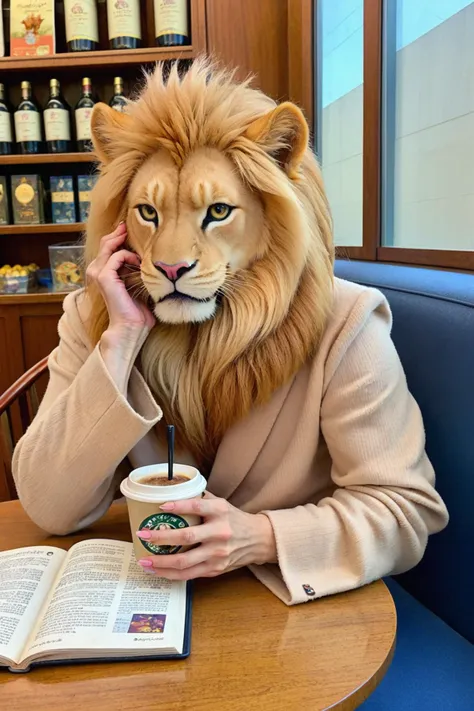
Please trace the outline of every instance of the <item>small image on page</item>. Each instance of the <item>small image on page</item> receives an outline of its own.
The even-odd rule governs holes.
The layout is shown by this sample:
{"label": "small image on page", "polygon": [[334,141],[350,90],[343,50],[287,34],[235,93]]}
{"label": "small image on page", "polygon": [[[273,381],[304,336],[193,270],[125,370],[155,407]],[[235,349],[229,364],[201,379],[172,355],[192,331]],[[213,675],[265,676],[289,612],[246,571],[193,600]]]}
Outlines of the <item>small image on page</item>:
{"label": "small image on page", "polygon": [[19,664],[27,640],[64,560],[67,553],[59,549],[45,546],[28,547],[0,553],[0,656],[5,656]]}
{"label": "small image on page", "polygon": [[167,580],[145,572],[136,562],[132,549],[129,561],[125,582],[119,599],[113,631],[116,634],[137,634],[136,642],[143,641],[137,636],[152,635],[165,646],[182,646],[184,636],[186,584]]}

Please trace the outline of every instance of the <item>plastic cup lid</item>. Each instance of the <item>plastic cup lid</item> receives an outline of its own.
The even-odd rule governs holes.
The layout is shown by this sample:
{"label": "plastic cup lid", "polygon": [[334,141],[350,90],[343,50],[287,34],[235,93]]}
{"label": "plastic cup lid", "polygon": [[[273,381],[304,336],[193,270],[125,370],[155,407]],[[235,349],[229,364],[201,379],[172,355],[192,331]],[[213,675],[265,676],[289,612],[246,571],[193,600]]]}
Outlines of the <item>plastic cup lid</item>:
{"label": "plastic cup lid", "polygon": [[182,474],[189,477],[189,481],[173,485],[167,485],[163,486],[143,484],[140,480],[153,475],[167,477],[168,469],[167,464],[157,464],[138,468],[132,471],[127,479],[123,480],[120,486],[120,490],[124,496],[130,499],[146,503],[173,501],[194,498],[201,495],[206,488],[207,483],[205,479],[196,468],[190,466],[177,464],[174,465],[174,474]]}

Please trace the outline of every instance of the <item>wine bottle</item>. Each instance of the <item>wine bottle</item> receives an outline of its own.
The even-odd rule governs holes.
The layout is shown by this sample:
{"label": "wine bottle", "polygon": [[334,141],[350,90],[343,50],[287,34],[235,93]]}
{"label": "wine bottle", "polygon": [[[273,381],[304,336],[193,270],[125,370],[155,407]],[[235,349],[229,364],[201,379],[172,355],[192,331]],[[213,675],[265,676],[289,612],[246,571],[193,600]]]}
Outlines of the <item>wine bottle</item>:
{"label": "wine bottle", "polygon": [[155,28],[155,44],[158,46],[174,46],[190,44],[188,14],[188,0],[154,0]]}
{"label": "wine bottle", "polygon": [[50,96],[43,113],[45,131],[46,147],[48,153],[60,153],[69,152],[71,149],[70,113],[69,108],[61,94],[60,89],[60,82],[56,79],[50,79]]}
{"label": "wine bottle", "polygon": [[32,88],[30,82],[24,80],[21,84],[21,91],[22,97],[14,114],[14,119],[17,149],[19,154],[33,154],[40,153],[42,149],[41,117],[40,110],[32,94]]}
{"label": "wine bottle", "polygon": [[66,32],[66,38],[68,51],[73,52],[94,50],[98,48],[99,38],[96,0],[64,0],[64,5]]}
{"label": "wine bottle", "polygon": [[11,109],[6,99],[4,85],[0,82],[0,155],[5,155],[13,153],[14,144],[13,143],[13,137],[11,115]]}
{"label": "wine bottle", "polygon": [[140,13],[140,5],[139,0],[107,0],[107,18],[109,41],[110,49],[135,49],[139,47],[141,38]]}
{"label": "wine bottle", "polygon": [[123,83],[123,79],[120,77],[114,77],[114,94],[109,104],[110,106],[118,111],[123,112],[127,104],[127,101],[124,94]]}
{"label": "wine bottle", "polygon": [[95,102],[92,93],[92,86],[90,78],[83,78],[82,83],[82,93],[80,98],[75,107],[75,121],[76,127],[77,149],[80,152],[86,152],[92,149],[91,132],[91,120],[92,112]]}

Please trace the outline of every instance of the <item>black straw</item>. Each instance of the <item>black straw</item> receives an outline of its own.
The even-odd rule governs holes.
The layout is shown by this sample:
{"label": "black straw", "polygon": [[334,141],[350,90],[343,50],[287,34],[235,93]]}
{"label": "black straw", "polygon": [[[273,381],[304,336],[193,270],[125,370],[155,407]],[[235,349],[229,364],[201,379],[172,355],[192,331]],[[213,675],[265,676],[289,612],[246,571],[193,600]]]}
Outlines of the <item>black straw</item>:
{"label": "black straw", "polygon": [[173,425],[169,425],[167,428],[168,455],[168,481],[173,479],[174,453],[175,433],[175,429]]}

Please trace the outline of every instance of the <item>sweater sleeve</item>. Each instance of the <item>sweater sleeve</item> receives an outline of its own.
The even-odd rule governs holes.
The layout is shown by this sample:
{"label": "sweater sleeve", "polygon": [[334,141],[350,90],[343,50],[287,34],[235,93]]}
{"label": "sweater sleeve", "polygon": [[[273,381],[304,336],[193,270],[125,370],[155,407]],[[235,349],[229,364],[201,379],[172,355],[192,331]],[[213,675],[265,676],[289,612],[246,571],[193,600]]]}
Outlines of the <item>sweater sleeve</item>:
{"label": "sweater sleeve", "polygon": [[[279,566],[253,567],[254,573],[288,604],[301,603],[322,596],[355,588],[387,575],[400,573],[416,565],[423,556],[429,535],[444,528],[449,520],[446,508],[434,488],[434,471],[425,452],[425,435],[419,408],[408,390],[403,369],[390,336],[391,317],[387,303],[383,300],[377,309],[371,311],[339,362],[330,366],[321,409],[321,429],[332,460],[331,477],[336,488],[330,497],[289,510],[266,511],[275,532]],[[309,596],[303,586],[313,588]]]}
{"label": "sweater sleeve", "polygon": [[20,500],[27,513],[37,525],[51,533],[64,534],[85,527],[101,516],[108,508],[116,491],[115,471],[138,441],[158,422],[162,414],[145,382],[137,370],[133,367],[129,383],[141,404],[141,410],[137,411],[119,391],[110,376],[97,346],[92,352],[78,307],[83,295],[78,293],[65,297],[64,312],[59,324],[60,343],[49,358],[49,383],[37,415],[15,449],[13,460],[13,474]]}

